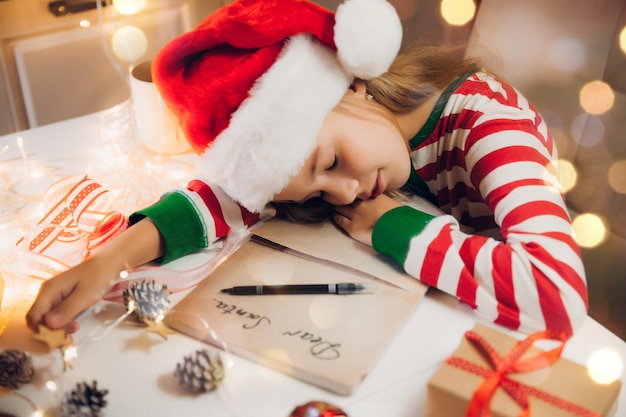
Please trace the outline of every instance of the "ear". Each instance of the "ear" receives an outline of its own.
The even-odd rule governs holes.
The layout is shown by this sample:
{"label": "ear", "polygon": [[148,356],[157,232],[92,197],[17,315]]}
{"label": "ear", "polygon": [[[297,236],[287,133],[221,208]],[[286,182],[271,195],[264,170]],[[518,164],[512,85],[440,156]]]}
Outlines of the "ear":
{"label": "ear", "polygon": [[351,85],[350,89],[358,96],[363,97],[365,97],[366,91],[366,86],[364,81],[360,79],[356,78]]}
{"label": "ear", "polygon": [[344,96],[342,100],[347,100],[353,103],[358,105],[367,103],[368,104],[372,102],[372,96],[368,94],[365,81],[360,79],[356,78],[350,85]]}

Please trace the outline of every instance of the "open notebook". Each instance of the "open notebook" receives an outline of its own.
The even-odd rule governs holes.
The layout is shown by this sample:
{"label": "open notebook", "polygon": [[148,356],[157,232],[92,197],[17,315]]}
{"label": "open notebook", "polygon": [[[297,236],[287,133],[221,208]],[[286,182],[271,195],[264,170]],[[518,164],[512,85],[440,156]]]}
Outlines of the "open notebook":
{"label": "open notebook", "polygon": [[[246,242],[171,310],[167,323],[176,330],[221,348],[225,342],[230,352],[270,367],[294,377],[342,395],[350,395],[364,379],[426,292],[427,287],[403,272],[390,260],[378,254],[372,249],[351,239],[330,223],[303,225],[275,219],[254,229],[252,233],[301,252],[354,268],[380,278],[376,280],[356,272],[309,260],[265,246],[252,240]],[[337,283],[342,282],[378,282],[377,292],[370,294],[334,295],[271,295],[239,296],[220,293],[221,289],[242,285],[272,285],[306,283]],[[207,331],[207,323],[214,333]]]}

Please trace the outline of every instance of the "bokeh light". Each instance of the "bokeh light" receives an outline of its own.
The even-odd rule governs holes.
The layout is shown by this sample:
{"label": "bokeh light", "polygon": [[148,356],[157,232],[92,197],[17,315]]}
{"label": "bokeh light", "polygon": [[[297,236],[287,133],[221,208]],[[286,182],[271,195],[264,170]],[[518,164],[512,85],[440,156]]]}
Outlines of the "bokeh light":
{"label": "bokeh light", "polygon": [[622,194],[626,194],[626,160],[621,160],[613,163],[610,167],[608,173],[608,180],[609,184],[614,191]]}
{"label": "bokeh light", "polygon": [[579,39],[571,37],[562,37],[553,42],[549,51],[549,59],[552,66],[559,71],[565,73],[574,73],[582,67],[585,62],[587,57],[585,48]]}
{"label": "bokeh light", "polygon": [[603,121],[597,116],[591,114],[583,113],[575,117],[570,126],[570,131],[572,139],[578,144],[585,147],[590,147],[599,143],[603,140],[605,132],[605,127]]}
{"label": "bokeh light", "polygon": [[597,383],[602,384],[609,384],[621,378],[624,364],[622,359],[616,351],[610,348],[602,348],[592,353],[587,362],[587,368],[589,376]]}
{"label": "bokeh light", "polygon": [[592,248],[597,246],[604,242],[607,236],[607,231],[603,219],[598,215],[591,213],[584,213],[575,217],[572,222],[576,241],[581,247]]}
{"label": "bokeh light", "polygon": [[121,60],[128,62],[135,62],[146,53],[148,44],[148,39],[142,30],[134,26],[125,26],[116,30],[113,36],[112,43],[112,48],[115,55]]}
{"label": "bokeh light", "polygon": [[137,13],[144,9],[146,4],[146,0],[113,0],[113,6],[116,10],[122,14],[127,15],[132,15]]}
{"label": "bokeh light", "polygon": [[[278,348],[274,348],[263,351],[260,355],[261,359],[261,363],[266,363],[277,362],[288,369],[293,367],[293,360],[288,352],[283,349]],[[280,383],[286,376],[279,372],[273,372],[268,366],[258,367],[257,372],[261,379],[266,383],[273,384]]]}
{"label": "bokeh light", "polygon": [[559,175],[562,188],[562,191],[565,193],[569,191],[576,185],[578,178],[578,173],[576,168],[570,161],[563,159],[559,159],[558,162]]}
{"label": "bokeh light", "polygon": [[476,11],[476,7],[473,0],[442,0],[440,8],[442,16],[447,23],[456,26],[460,26],[464,25],[473,19]]}
{"label": "bokeh light", "polygon": [[309,314],[311,321],[315,324],[317,328],[324,329],[331,329],[341,324],[342,324],[342,319],[345,315],[343,309],[344,304],[341,299],[341,297],[327,297],[321,296],[313,299],[309,306]]}
{"label": "bokeh light", "polygon": [[[10,253],[15,247],[15,237],[3,232],[0,236],[0,256],[6,254]],[[0,225],[0,230],[5,229],[7,225]]]}
{"label": "bokeh light", "polygon": [[53,381],[50,380],[45,383],[45,387],[50,391],[53,392],[57,392],[58,388],[57,384]]}
{"label": "bokeh light", "polygon": [[615,94],[609,84],[599,80],[595,80],[584,85],[581,89],[579,95],[580,106],[588,113],[596,115],[600,115],[605,113],[612,108],[615,100]]}
{"label": "bokeh light", "polygon": [[619,37],[619,44],[620,48],[625,55],[626,53],[626,26],[624,26],[620,32]]}
{"label": "bokeh light", "polygon": [[85,28],[87,28],[91,26],[91,22],[89,20],[85,19],[84,19],[79,22],[80,27]]}

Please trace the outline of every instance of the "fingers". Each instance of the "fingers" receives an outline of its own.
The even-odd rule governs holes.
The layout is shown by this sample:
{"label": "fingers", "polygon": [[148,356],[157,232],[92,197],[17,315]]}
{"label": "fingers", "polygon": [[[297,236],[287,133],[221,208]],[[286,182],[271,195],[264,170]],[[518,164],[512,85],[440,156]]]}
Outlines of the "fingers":
{"label": "fingers", "polygon": [[73,319],[90,305],[78,299],[80,293],[73,293],[70,297],[61,301],[58,305],[51,304],[45,300],[45,295],[41,295],[35,302],[27,314],[26,319],[28,327],[33,331],[37,331],[40,323],[52,329],[64,329],[69,333],[73,333],[78,330],[79,326]]}
{"label": "fingers", "polygon": [[[39,324],[45,324],[44,319],[45,314],[52,308],[52,304],[40,296],[39,295],[33,304],[27,314],[26,317],[27,326],[33,331],[37,331]],[[41,296],[41,290],[40,293]]]}
{"label": "fingers", "polygon": [[[62,302],[56,305],[44,316],[45,324],[51,328],[64,328],[71,333],[78,329],[78,325],[73,319],[95,303],[101,298],[95,297],[93,289],[89,289],[84,286],[78,285]],[[100,294],[100,292],[95,293]]]}
{"label": "fingers", "polygon": [[347,232],[350,224],[350,219],[345,216],[339,213],[335,213],[334,215],[333,213],[333,220],[335,224],[336,224],[342,229]]}
{"label": "fingers", "polygon": [[52,278],[42,284],[38,295],[27,314],[26,319],[28,327],[35,331],[38,329],[39,324],[44,324],[49,327],[54,329],[62,327],[66,324],[66,320],[62,317],[51,313],[57,304],[62,303],[67,293],[71,292],[72,288],[66,291],[63,288],[64,281],[59,278]]}
{"label": "fingers", "polygon": [[37,297],[26,316],[27,326],[37,332],[39,324],[44,324],[48,327],[54,329],[64,328],[69,332],[75,332],[78,328],[78,324],[72,319],[98,300],[96,296],[100,294],[89,282],[80,282],[74,271],[70,270],[43,283]]}
{"label": "fingers", "polygon": [[351,205],[345,205],[343,206],[335,206],[334,209],[334,217],[338,217],[336,216],[338,215],[342,216],[348,219],[350,219],[355,210],[355,208]]}

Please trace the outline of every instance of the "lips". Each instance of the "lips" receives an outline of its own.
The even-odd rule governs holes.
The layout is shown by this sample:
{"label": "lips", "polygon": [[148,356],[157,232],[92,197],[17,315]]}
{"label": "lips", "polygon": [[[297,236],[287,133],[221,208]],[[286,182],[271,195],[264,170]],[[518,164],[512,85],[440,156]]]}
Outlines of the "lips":
{"label": "lips", "polygon": [[375,184],[370,196],[370,198],[375,198],[382,194],[384,191],[384,185],[381,176],[380,171],[378,171],[376,178]]}

